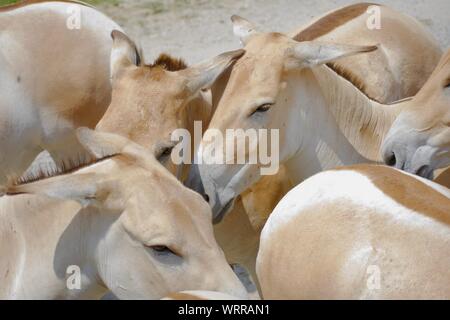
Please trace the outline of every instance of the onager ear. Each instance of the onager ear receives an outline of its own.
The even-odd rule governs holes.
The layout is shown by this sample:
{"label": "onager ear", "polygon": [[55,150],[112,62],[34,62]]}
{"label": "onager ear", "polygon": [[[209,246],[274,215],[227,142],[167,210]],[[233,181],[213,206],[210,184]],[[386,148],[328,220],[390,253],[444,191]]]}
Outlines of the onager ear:
{"label": "onager ear", "polygon": [[103,174],[89,173],[83,174],[68,174],[45,179],[21,185],[13,186],[8,187],[6,193],[10,195],[17,194],[29,194],[44,195],[53,198],[64,200],[73,200],[78,202],[84,207],[95,205],[97,206],[102,205],[107,198],[115,189],[112,182],[106,182],[101,180],[105,178]]}
{"label": "onager ear", "polygon": [[119,154],[127,156],[131,158],[142,166],[145,167],[151,166],[158,162],[155,158],[153,153],[145,148],[122,136],[116,134],[96,131],[85,127],[76,128],[76,134],[80,143],[94,158],[99,159]]}
{"label": "onager ear", "polygon": [[85,127],[81,127],[76,129],[76,134],[77,138],[80,143],[95,159],[99,159],[117,154],[122,153],[124,149],[130,141],[124,137],[114,134],[105,132],[101,132],[90,129]]}
{"label": "onager ear", "polygon": [[312,67],[324,64],[340,58],[367,52],[371,52],[377,50],[379,46],[358,46],[338,44],[326,43],[315,41],[307,41],[303,42],[295,43],[288,53],[288,60],[286,63],[286,68],[299,68]]}
{"label": "onager ear", "polygon": [[253,23],[239,16],[235,15],[231,16],[231,20],[233,24],[233,31],[236,36],[240,38],[240,40],[243,45],[246,45],[251,37],[259,33],[256,29]]}
{"label": "onager ear", "polygon": [[201,89],[210,88],[218,77],[230,66],[239,58],[246,52],[241,49],[238,50],[226,52],[208,61],[203,62],[184,70],[178,71],[178,73],[188,79],[187,87],[189,91],[193,94],[197,93]]}
{"label": "onager ear", "polygon": [[139,65],[141,61],[141,58],[139,53],[137,47],[133,41],[128,38],[125,34],[117,30],[113,30],[111,35],[113,42],[110,59],[110,71],[111,79],[114,79],[119,72],[122,69],[132,65]]}

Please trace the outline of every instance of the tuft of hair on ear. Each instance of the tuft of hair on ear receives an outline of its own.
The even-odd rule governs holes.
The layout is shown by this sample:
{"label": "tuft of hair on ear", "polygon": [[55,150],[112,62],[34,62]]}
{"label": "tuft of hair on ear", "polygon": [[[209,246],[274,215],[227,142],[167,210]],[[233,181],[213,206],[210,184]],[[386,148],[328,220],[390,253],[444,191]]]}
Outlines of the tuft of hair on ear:
{"label": "tuft of hair on ear", "polygon": [[138,66],[142,66],[144,63],[143,49],[141,47],[135,46],[136,58],[136,65]]}
{"label": "tuft of hair on ear", "polygon": [[188,66],[183,59],[179,58],[175,58],[165,53],[163,53],[159,55],[159,57],[154,61],[155,62],[151,65],[148,66],[151,67],[159,66],[168,71],[177,71],[186,69]]}
{"label": "tuft of hair on ear", "polygon": [[126,34],[121,31],[117,30],[113,30],[111,33],[111,37],[113,41],[117,39],[120,41],[125,41],[129,46],[133,48],[135,55],[135,61],[131,61],[137,66],[141,66],[143,62],[143,52],[142,48],[138,47]]}

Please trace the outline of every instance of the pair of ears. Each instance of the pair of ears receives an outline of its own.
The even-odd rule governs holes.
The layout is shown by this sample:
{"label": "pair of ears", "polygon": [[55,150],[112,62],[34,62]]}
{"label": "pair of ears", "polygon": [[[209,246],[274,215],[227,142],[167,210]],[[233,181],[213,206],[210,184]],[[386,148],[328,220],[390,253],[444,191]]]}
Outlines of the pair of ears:
{"label": "pair of ears", "polygon": [[[379,46],[359,46],[311,41],[300,42],[287,38],[290,43],[287,54],[286,68],[299,68],[312,67],[330,62],[337,59],[357,54],[376,50]],[[187,80],[187,85],[190,92],[195,93],[201,89],[210,88],[216,79],[231,65],[245,53],[243,49],[226,52],[211,59],[177,72]],[[119,75],[122,70],[131,66],[137,66],[141,64],[142,59],[134,42],[120,31],[114,30],[111,35],[113,39],[113,44],[111,53],[110,68],[112,82]],[[231,18],[235,35],[239,37],[244,46],[254,37],[260,33],[252,23],[234,14]]]}
{"label": "pair of ears", "polygon": [[[325,64],[340,58],[366,52],[370,52],[376,50],[379,46],[358,46],[323,42],[317,41],[309,41],[299,42],[286,37],[290,43],[286,57],[287,59],[285,64],[287,69],[296,68],[305,68]],[[233,31],[236,36],[240,38],[241,43],[245,46],[251,41],[251,39],[260,34],[255,25],[249,21],[234,14],[231,18],[233,25]]]}
{"label": "pair of ears", "polygon": [[[179,71],[174,71],[186,80],[188,89],[193,95],[201,89],[210,88],[214,82],[230,65],[244,54],[245,50],[239,49],[221,54],[211,59]],[[110,63],[111,80],[113,81],[124,69],[134,66],[139,66],[142,61],[139,51],[133,41],[120,31],[114,30],[111,34],[113,41]]]}
{"label": "pair of ears", "polygon": [[[119,209],[122,204],[117,202],[118,196],[110,197],[111,194],[121,192],[117,185],[117,181],[106,174],[91,172],[89,173],[75,173],[63,174],[20,185],[14,185],[6,187],[3,193],[11,195],[18,194],[33,194],[44,195],[53,198],[64,200],[73,200],[78,202],[84,207],[93,205],[105,207],[106,199],[109,199],[107,207],[110,209]],[[87,128],[81,127],[76,130],[76,135],[79,142],[90,154],[94,161],[107,158],[116,155],[124,155],[132,159],[138,165],[144,168],[152,168],[157,162],[149,151],[133,142],[121,136],[115,134],[95,131]]]}

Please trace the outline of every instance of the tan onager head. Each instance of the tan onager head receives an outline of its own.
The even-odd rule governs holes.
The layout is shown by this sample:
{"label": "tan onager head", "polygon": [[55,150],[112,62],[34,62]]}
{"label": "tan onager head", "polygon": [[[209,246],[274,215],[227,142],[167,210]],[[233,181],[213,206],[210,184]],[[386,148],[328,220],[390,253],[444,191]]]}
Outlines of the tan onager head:
{"label": "tan onager head", "polygon": [[102,131],[116,133],[128,138],[142,146],[152,149],[158,159],[172,169],[170,155],[177,142],[171,139],[172,132],[176,129],[182,128],[192,130],[194,120],[203,121],[203,126],[207,127],[212,112],[210,102],[206,101],[201,90],[209,88],[220,75],[237,59],[244,54],[243,50],[230,51],[202,63],[189,67],[180,59],[175,59],[163,54],[152,65],[145,65],[137,47],[126,35],[116,30],[112,32],[113,44],[111,55],[111,78],[113,87],[111,104],[95,129]]}
{"label": "tan onager head", "polygon": [[[92,155],[95,160],[71,171],[47,178],[39,176],[37,181],[10,186],[6,195],[0,198],[1,211],[5,213],[1,218],[14,221],[15,230],[1,228],[9,222],[0,223],[0,234],[8,239],[18,239],[11,232],[21,232],[21,240],[8,242],[8,248],[0,245],[2,256],[0,264],[2,274],[12,271],[5,286],[6,293],[0,288],[0,296],[9,297],[11,285],[22,288],[14,297],[28,297],[33,296],[45,298],[75,294],[67,290],[64,277],[55,277],[54,272],[66,269],[68,265],[75,264],[82,268],[83,292],[101,291],[98,287],[108,289],[121,299],[158,299],[174,291],[191,290],[214,290],[246,298],[246,291],[228,264],[214,237],[211,221],[211,210],[201,196],[185,187],[155,159],[151,152],[127,139],[114,134],[97,132],[81,127],[77,132],[80,142]],[[17,251],[27,257],[27,265],[21,267],[21,259],[17,260]],[[33,232],[26,232],[29,225],[33,226]],[[28,213],[21,221],[23,210]]]}
{"label": "tan onager head", "polygon": [[434,170],[450,166],[450,49],[442,58],[432,75],[420,91],[407,103],[402,112],[397,118],[390,130],[384,142],[383,149],[384,160],[388,164],[426,178],[432,178]]}
{"label": "tan onager head", "polygon": [[[299,115],[302,111],[295,104],[310,105],[312,100],[304,92],[315,95],[315,88],[311,88],[311,80],[303,71],[332,61],[339,58],[376,50],[377,46],[357,46],[311,41],[299,42],[284,34],[272,32],[268,33],[257,32],[253,24],[242,18],[233,15],[234,32],[244,44],[245,54],[236,63],[231,71],[228,82],[221,96],[208,130],[224,134],[227,129],[275,129],[279,130],[279,162],[283,163],[297,152],[299,143]],[[198,157],[203,157],[204,163],[208,162],[213,164],[199,165],[196,169],[201,177],[203,185],[212,207],[214,216],[219,219],[229,210],[235,197],[259,180],[261,164],[216,164],[202,152],[211,147],[216,140],[212,134],[207,140],[204,135]],[[249,157],[258,153],[261,148],[259,140],[248,152]],[[246,145],[245,141],[239,141],[235,136],[231,136],[230,141],[226,138],[223,145],[233,145],[233,141]]]}

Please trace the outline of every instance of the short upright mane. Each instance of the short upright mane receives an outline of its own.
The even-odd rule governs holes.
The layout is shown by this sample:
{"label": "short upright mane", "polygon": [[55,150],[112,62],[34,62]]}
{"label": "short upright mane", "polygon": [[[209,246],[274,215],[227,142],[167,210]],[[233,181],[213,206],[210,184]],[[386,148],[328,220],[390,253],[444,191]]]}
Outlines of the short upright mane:
{"label": "short upright mane", "polygon": [[[360,3],[348,6],[333,12],[323,17],[293,37],[293,39],[300,42],[307,41],[312,41],[324,35],[329,33],[335,29],[365,13],[370,6],[378,4],[370,3]],[[370,99],[379,102],[376,98],[370,95],[367,91],[366,84],[362,79],[347,68],[337,62],[333,62],[326,65],[338,74],[350,82]]]}
{"label": "short upright mane", "polygon": [[356,18],[367,12],[367,9],[371,6],[375,5],[379,6],[378,4],[370,3],[359,3],[352,5],[348,6],[335,11],[323,17],[296,35],[293,39],[300,42],[305,41],[311,41],[316,39],[324,35],[329,33],[335,29]]}
{"label": "short upright mane", "polygon": [[94,8],[90,5],[81,1],[73,0],[23,0],[15,3],[10,4],[2,6],[0,6],[0,12],[3,12],[12,10],[27,6],[28,5],[41,3],[50,2],[57,2],[70,3],[79,4],[85,6]]}
{"label": "short upright mane", "polygon": [[117,155],[117,154],[108,155],[100,158],[96,158],[89,156],[79,154],[77,158],[66,159],[58,164],[56,165],[50,165],[40,166],[36,171],[30,172],[18,178],[10,180],[7,185],[7,190],[16,186],[19,186],[38,181],[58,176],[72,173],[89,166],[106,160],[111,158]]}
{"label": "short upright mane", "polygon": [[331,62],[333,63],[328,63],[327,66],[334,71],[340,76],[352,83],[355,87],[370,99],[380,103],[377,99],[369,94],[366,87],[367,86],[366,84],[360,77],[344,66],[339,64],[338,62]]}
{"label": "short upright mane", "polygon": [[168,71],[177,71],[186,69],[188,67],[184,60],[180,58],[174,58],[166,53],[162,53],[154,62],[153,64],[152,64],[146,66],[150,68],[158,67],[158,66]]}

